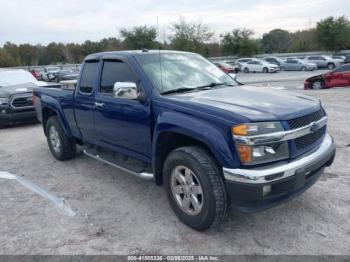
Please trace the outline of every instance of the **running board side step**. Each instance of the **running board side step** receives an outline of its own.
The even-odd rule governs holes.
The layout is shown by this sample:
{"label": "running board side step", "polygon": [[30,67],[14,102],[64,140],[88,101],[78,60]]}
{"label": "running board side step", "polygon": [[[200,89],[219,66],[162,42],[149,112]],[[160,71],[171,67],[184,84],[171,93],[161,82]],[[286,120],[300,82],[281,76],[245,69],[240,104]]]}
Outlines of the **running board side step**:
{"label": "running board side step", "polygon": [[143,173],[138,173],[128,169],[116,164],[104,159],[97,154],[97,155],[92,154],[88,152],[86,151],[88,150],[83,150],[84,154],[94,159],[102,162],[112,166],[120,170],[128,173],[146,180],[152,180],[154,176],[152,175],[154,174],[149,173],[141,172]]}

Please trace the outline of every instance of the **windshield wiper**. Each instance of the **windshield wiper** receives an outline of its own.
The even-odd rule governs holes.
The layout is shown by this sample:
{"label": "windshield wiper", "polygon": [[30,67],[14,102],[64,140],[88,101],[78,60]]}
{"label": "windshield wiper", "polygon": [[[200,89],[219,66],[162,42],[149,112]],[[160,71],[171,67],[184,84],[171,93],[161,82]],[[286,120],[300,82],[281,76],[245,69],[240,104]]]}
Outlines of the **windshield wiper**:
{"label": "windshield wiper", "polygon": [[212,88],[218,86],[223,85],[227,85],[226,83],[220,82],[212,82],[212,83],[205,85],[196,87],[196,89]]}
{"label": "windshield wiper", "polygon": [[198,88],[177,88],[179,89],[168,90],[170,91],[165,91],[161,93],[163,95],[177,93],[181,93],[195,90]]}
{"label": "windshield wiper", "polygon": [[214,82],[206,85],[200,86],[199,86],[191,88],[191,87],[184,88],[184,87],[167,91],[161,93],[162,95],[166,94],[181,93],[196,90],[201,90],[207,88],[211,88],[222,85],[227,85],[229,84],[218,82]]}

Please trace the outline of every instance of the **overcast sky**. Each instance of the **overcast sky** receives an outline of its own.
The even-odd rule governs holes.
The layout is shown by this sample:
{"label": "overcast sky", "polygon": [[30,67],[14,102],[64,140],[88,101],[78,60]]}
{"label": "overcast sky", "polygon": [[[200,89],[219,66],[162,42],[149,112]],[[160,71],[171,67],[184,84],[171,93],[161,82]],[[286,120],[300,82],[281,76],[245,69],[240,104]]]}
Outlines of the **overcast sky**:
{"label": "overcast sky", "polygon": [[218,41],[220,33],[229,31],[234,28],[246,28],[253,29],[258,37],[264,33],[275,28],[280,28],[292,31],[313,27],[319,19],[329,16],[350,15],[350,0],[286,0],[282,1],[272,0],[200,0],[145,0],[141,1],[133,0],[45,0],[0,0],[0,46],[8,41],[16,43],[46,44],[53,41],[66,43],[71,42],[81,43],[87,40],[99,40],[106,37],[117,37],[120,28],[138,25],[157,26],[157,15],[159,18],[160,40],[170,35],[169,24],[181,16],[189,20],[203,22],[210,26],[215,32]]}

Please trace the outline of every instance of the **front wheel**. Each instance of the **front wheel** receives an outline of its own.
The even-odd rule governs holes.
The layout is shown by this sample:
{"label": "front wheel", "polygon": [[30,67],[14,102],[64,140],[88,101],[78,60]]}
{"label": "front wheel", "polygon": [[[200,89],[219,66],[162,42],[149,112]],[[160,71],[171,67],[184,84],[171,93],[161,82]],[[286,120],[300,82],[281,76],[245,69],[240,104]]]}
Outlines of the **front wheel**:
{"label": "front wheel", "polygon": [[51,152],[55,158],[61,161],[68,160],[74,158],[76,154],[76,146],[75,142],[70,139],[70,138],[66,136],[57,116],[53,116],[48,119],[46,125],[46,134],[49,147],[51,151]]}
{"label": "front wheel", "polygon": [[302,67],[301,70],[302,71],[307,71],[307,68],[306,67]]}
{"label": "front wheel", "polygon": [[210,155],[203,149],[199,147],[191,146],[177,149],[170,153],[165,162],[163,172],[167,196],[170,204],[175,214],[183,223],[192,228],[200,231],[208,229],[209,227],[219,225],[225,216],[227,207],[227,198],[223,179],[218,167]]}
{"label": "front wheel", "polygon": [[268,73],[269,72],[268,68],[263,68],[263,73]]}
{"label": "front wheel", "polygon": [[249,73],[249,69],[248,68],[244,68],[244,73]]}
{"label": "front wheel", "polygon": [[312,85],[312,89],[316,89],[316,90],[324,88],[323,87],[322,81],[318,80],[315,81],[313,81]]}

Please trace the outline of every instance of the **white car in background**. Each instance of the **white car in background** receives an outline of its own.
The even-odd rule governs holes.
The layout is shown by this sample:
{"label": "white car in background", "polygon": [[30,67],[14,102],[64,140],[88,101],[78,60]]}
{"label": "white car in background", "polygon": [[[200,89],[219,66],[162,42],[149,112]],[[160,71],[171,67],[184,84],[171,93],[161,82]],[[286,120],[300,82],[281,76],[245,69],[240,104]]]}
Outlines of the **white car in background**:
{"label": "white car in background", "polygon": [[4,69],[0,69],[0,87],[3,87],[16,85],[30,83],[34,84],[36,86],[41,86],[39,87],[47,86],[47,83],[42,81],[38,81],[30,72],[20,69],[15,70],[9,69],[10,70]]}
{"label": "white car in background", "polygon": [[241,72],[242,70],[243,72],[244,65],[249,62],[253,60],[256,60],[256,58],[240,58],[235,61],[235,62],[238,66]]}
{"label": "white car in background", "polygon": [[257,72],[270,73],[277,72],[281,69],[280,68],[279,66],[262,60],[255,59],[251,61],[250,61],[243,65],[243,70],[241,70],[245,73],[253,72]]}

